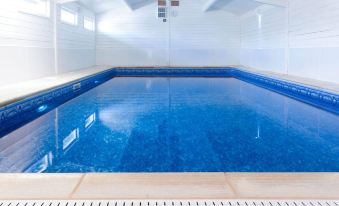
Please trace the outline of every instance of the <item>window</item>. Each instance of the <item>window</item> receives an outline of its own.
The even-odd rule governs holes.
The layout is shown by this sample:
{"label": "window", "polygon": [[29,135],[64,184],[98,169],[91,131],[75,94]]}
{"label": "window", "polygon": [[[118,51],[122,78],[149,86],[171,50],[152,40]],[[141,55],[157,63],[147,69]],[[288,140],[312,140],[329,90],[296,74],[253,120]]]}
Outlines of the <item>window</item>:
{"label": "window", "polygon": [[74,25],[74,26],[78,24],[78,17],[77,12],[72,11],[64,8],[61,9],[60,17],[61,21],[68,24],[73,25]]}
{"label": "window", "polygon": [[79,129],[77,129],[73,130],[65,139],[64,137],[63,144],[63,150],[67,149],[67,148],[79,138]]}
{"label": "window", "polygon": [[261,29],[262,27],[262,15],[260,14],[258,14],[258,28]]}
{"label": "window", "polygon": [[95,24],[94,19],[88,17],[84,17],[84,28],[88,30],[93,31],[95,30]]}
{"label": "window", "polygon": [[20,0],[19,3],[19,11],[23,12],[24,13],[36,15],[46,17],[50,17],[50,0]]}

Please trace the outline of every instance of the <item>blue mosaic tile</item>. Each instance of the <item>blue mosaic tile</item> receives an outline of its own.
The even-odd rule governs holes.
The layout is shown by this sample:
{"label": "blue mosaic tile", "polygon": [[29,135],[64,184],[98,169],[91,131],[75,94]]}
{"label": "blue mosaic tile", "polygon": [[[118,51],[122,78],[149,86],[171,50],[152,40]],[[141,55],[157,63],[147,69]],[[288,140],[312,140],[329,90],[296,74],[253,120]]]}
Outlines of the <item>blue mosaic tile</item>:
{"label": "blue mosaic tile", "polygon": [[319,90],[319,89],[301,85],[298,84],[263,76],[239,70],[233,69],[232,73],[235,78],[269,89],[299,100],[304,102],[338,114],[339,114],[339,95],[325,91]]}
{"label": "blue mosaic tile", "polygon": [[118,69],[114,69],[114,75],[117,76],[148,76],[146,77],[155,76],[159,76],[174,77],[178,76],[183,77],[199,77],[197,76],[206,77],[231,77],[230,70],[227,68],[214,68],[198,69],[176,68],[130,68],[126,69],[122,68],[116,68]]}
{"label": "blue mosaic tile", "polygon": [[[93,88],[100,84],[96,83],[98,82],[102,83],[112,78],[113,76],[112,70],[111,70],[92,76],[91,76],[78,81],[72,82],[57,88],[51,90],[28,98],[1,108],[0,109],[0,137],[12,130],[19,127],[27,122],[40,116],[53,109],[59,105]],[[43,112],[36,112],[37,108],[42,105],[48,105],[48,109]],[[73,85],[81,82],[81,89],[74,91],[73,89]]]}

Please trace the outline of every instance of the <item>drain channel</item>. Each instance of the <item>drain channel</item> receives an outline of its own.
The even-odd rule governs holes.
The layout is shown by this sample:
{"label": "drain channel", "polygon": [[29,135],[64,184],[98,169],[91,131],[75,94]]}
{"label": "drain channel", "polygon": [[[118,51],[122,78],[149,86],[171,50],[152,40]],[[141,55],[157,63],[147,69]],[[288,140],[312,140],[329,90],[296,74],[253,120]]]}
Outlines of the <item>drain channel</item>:
{"label": "drain channel", "polygon": [[181,200],[183,201],[177,200],[138,200],[121,200],[117,201],[111,200],[92,200],[69,200],[71,201],[64,200],[60,201],[56,200],[36,200],[38,201],[31,200],[27,201],[23,200],[14,201],[16,200],[0,201],[0,206],[339,206],[339,200],[300,200],[296,201],[290,200],[286,201],[284,200],[279,200],[275,201],[271,200],[232,200],[233,201],[225,200]]}

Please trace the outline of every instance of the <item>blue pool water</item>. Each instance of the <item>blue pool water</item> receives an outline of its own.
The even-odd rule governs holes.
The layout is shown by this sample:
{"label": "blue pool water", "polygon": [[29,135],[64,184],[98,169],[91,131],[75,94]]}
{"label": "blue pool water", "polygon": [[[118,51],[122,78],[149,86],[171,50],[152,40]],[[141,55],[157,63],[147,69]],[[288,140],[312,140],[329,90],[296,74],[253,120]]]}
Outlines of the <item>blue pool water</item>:
{"label": "blue pool water", "polygon": [[62,105],[0,139],[0,172],[219,172],[300,172],[339,171],[339,116],[319,109],[273,92],[233,78],[129,78],[115,78]]}

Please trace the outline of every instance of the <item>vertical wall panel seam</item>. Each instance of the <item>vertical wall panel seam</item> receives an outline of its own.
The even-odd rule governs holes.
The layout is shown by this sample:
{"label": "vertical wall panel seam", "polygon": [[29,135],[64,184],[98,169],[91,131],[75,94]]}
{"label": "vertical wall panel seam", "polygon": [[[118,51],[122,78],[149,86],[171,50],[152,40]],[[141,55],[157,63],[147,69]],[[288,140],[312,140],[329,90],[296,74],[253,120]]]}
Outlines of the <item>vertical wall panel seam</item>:
{"label": "vertical wall panel seam", "polygon": [[55,69],[54,71],[56,75],[59,73],[58,62],[58,35],[57,37],[58,30],[57,32],[58,26],[57,28],[58,22],[58,9],[57,0],[54,0],[52,5],[54,6],[53,13],[53,18],[54,38],[54,62]]}
{"label": "vertical wall panel seam", "polygon": [[285,54],[285,73],[288,74],[289,74],[290,58],[290,37],[289,33],[290,21],[290,14],[289,9],[290,11],[290,0],[287,0],[286,17],[286,35],[285,39],[286,43]]}
{"label": "vertical wall panel seam", "polygon": [[172,23],[171,18],[172,18],[171,11],[171,0],[167,0],[168,10],[168,65],[169,67],[173,66],[171,64],[171,54],[172,50],[171,43],[171,28],[172,30],[171,23]]}

